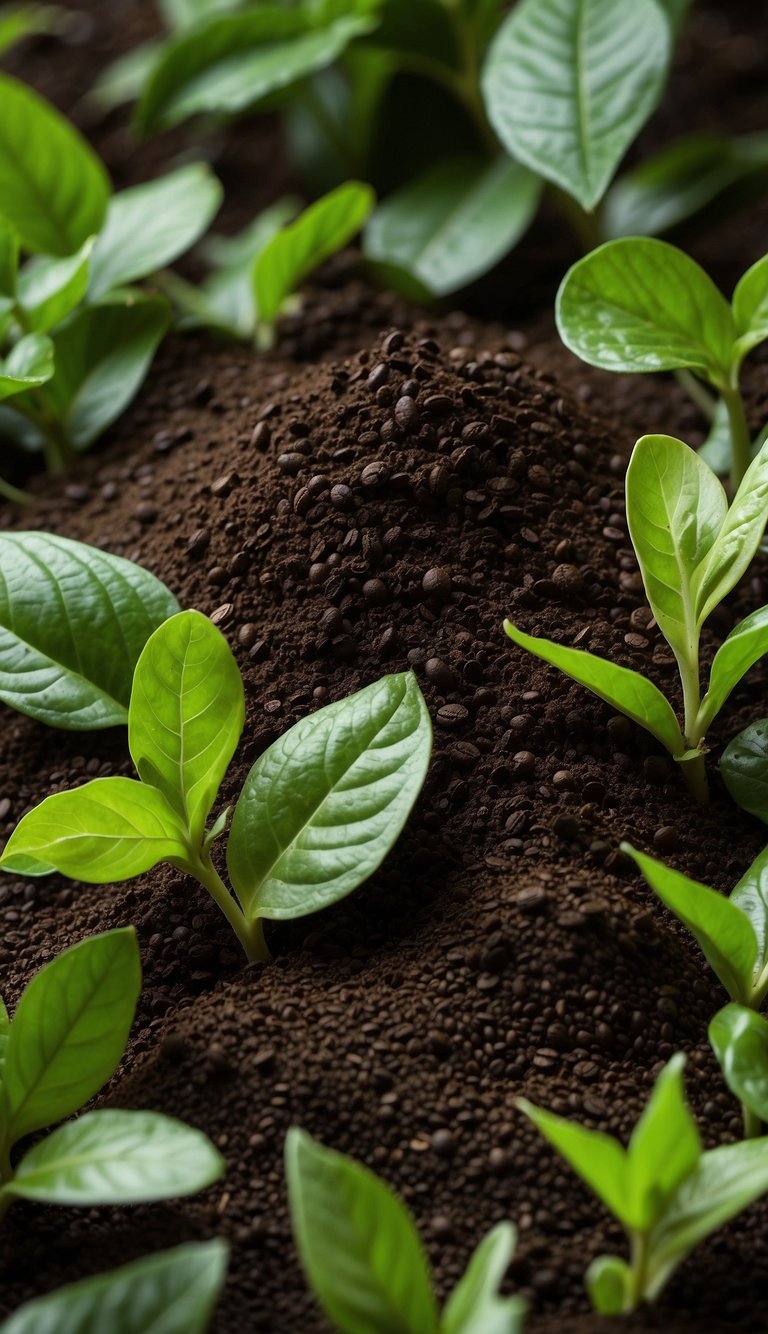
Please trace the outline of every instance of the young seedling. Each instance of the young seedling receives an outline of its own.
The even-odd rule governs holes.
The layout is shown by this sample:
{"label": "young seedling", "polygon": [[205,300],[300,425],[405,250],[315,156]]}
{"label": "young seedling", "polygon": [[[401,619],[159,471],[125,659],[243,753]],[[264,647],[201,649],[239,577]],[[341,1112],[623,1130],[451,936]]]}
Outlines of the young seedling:
{"label": "young seedling", "polygon": [[207,825],[216,797],[240,737],[245,717],[243,686],[237,665],[222,634],[200,613],[188,610],[170,618],[149,638],[136,667],[128,714],[129,747],[140,778],[98,778],[76,789],[50,796],[20,821],[0,859],[0,869],[41,875],[54,869],[87,883],[111,883],[141,874],[164,861],[197,879],[209,892],[234,929],[250,961],[268,958],[262,920],[299,918],[339,901],[372,875],[397,839],[421,788],[429,762],[432,729],[424,701],[413,674],[390,675],[296,724],[255,761],[236,804],[227,849],[227,862],[235,899],[214,866],[210,849],[226,827],[228,810]]}
{"label": "young seedling", "polygon": [[743,1007],[759,1010],[768,994],[768,848],[758,856],[728,897],[688,877],[623,842],[621,849],[635,861],[650,887],[692,934],[732,1001]]}
{"label": "young seedling", "polygon": [[0,701],[48,725],[78,731],[126,724],[134,668],[150,634],[165,620],[179,611],[178,601],[157,578],[138,565],[88,545],[44,532],[0,532]]}
{"label": "young seedling", "polygon": [[707,693],[701,698],[700,634],[706,620],[742,577],[761,541],[768,516],[768,446],[764,446],[749,467],[729,509],[724,489],[711,469],[682,441],[666,436],[643,436],[635,446],[626,477],[626,516],[651,610],[676,659],[682,684],[684,715],[682,728],[668,700],[653,683],[634,671],[584,652],[525,634],[506,621],[505,630],[517,644],[555,666],[651,732],[682,766],[690,791],[697,800],[706,801],[705,740],[710,725],[743,675],[768,649],[768,607],[760,608],[738,624],[721,646],[713,661]]}
{"label": "young seedling", "polygon": [[285,1150],[286,1171],[294,1237],[306,1276],[320,1306],[339,1334],[452,1334],[521,1334],[527,1305],[520,1297],[501,1297],[499,1289],[514,1252],[516,1232],[510,1223],[498,1223],[477,1247],[464,1275],[439,1313],[430,1268],[412,1216],[386,1183],[351,1158],[324,1147],[296,1127],[288,1132]]}
{"label": "young seedling", "polygon": [[192,1243],[134,1262],[109,1273],[77,1282],[25,1304],[0,1326],[0,1334],[97,1334],[145,1334],[156,1330],[166,1334],[205,1334],[225,1278],[228,1252],[225,1244],[218,1240],[205,1243]]}
{"label": "young seedling", "polygon": [[731,480],[735,489],[748,470],[753,448],[739,383],[741,366],[746,355],[768,337],[768,255],[756,263],[739,280],[730,305],[705,272],[686,254],[663,240],[629,236],[603,245],[572,266],[561,285],[556,304],[557,328],[565,345],[587,363],[607,370],[643,372],[670,370],[684,372],[696,403],[712,412],[702,381],[718,394],[727,413],[731,448]]}
{"label": "young seedling", "polygon": [[683,1083],[684,1056],[677,1053],[663,1070],[626,1149],[610,1135],[589,1129],[520,1100],[518,1104],[556,1150],[606,1206],[627,1233],[631,1260],[605,1254],[594,1260],[587,1271],[586,1286],[594,1309],[605,1316],[627,1313],[656,1300],[676,1268],[702,1240],[768,1190],[768,1140],[752,1140],[703,1151],[695,1122],[685,1101]]}
{"label": "young seedling", "polygon": [[768,1120],[768,1022],[754,1010],[738,1004],[733,1003],[726,1006],[714,1017],[709,1026],[709,1038],[722,1070],[724,1078],[730,1090],[741,1103],[745,1137],[750,1138],[761,1135],[763,1126]]}
{"label": "young seedling", "polygon": [[[128,287],[178,257],[200,237],[220,205],[221,187],[205,164],[184,166],[157,180],[113,194],[105,168],[76,130],[39,96],[7,75],[0,74],[0,98],[3,108],[0,141],[0,438],[24,450],[42,451],[51,470],[59,470],[94,441],[130,402],[144,379],[157,346],[170,325],[170,308],[165,298]],[[4,494],[18,501],[20,493],[4,484]]]}
{"label": "young seedling", "polygon": [[51,1132],[14,1162],[13,1149],[20,1140],[74,1114],[104,1086],[122,1058],[140,990],[141,972],[135,933],[129,927],[92,937],[65,951],[39,971],[24,991],[12,1020],[0,1001],[0,1218],[16,1199],[75,1206],[139,1203],[194,1193],[216,1181],[223,1171],[223,1160],[204,1134],[166,1116],[148,1112],[109,1110],[89,1112]]}
{"label": "young seedling", "polygon": [[352,180],[319,200],[294,219],[294,201],[283,200],[265,213],[242,235],[208,250],[223,260],[199,289],[172,274],[164,275],[164,288],[182,310],[182,327],[208,327],[230,336],[249,340],[264,351],[274,344],[276,320],[281,313],[296,305],[298,290],[314,270],[349,243],[367,220],[376,200],[370,187]]}

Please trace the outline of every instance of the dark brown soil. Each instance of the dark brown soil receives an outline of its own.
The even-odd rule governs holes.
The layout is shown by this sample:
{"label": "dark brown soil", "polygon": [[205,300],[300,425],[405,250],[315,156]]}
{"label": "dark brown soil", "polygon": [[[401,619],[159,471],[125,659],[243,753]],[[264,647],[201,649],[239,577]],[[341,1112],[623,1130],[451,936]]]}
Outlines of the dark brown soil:
{"label": "dark brown soil", "polygon": [[[678,701],[673,660],[647,611],[623,512],[623,471],[634,437],[660,428],[694,440],[702,425],[669,377],[617,378],[587,371],[561,349],[543,315],[510,333],[460,316],[423,316],[363,287],[342,262],[285,331],[274,359],[200,339],[168,341],[139,400],[103,444],[64,481],[33,479],[34,503],[23,515],[4,509],[6,526],[48,529],[105,547],[154,569],[186,605],[216,616],[245,676],[248,713],[243,739],[220,799],[231,801],[260,750],[301,716],[388,671],[416,670],[435,722],[435,756],[423,796],[401,842],[374,880],[332,911],[270,932],[274,964],[247,968],[224,921],[199,887],[168,868],[115,888],[5,878],[0,885],[1,990],[11,1004],[39,965],[82,935],[131,921],[138,929],[146,978],[134,1038],[105,1100],[170,1112],[206,1129],[228,1158],[225,1182],[197,1200],[129,1212],[14,1209],[5,1225],[0,1314],[34,1293],[191,1236],[225,1235],[233,1245],[230,1278],[214,1328],[236,1334],[327,1331],[299,1275],[289,1234],[281,1158],[285,1129],[294,1122],[365,1161],[398,1188],[416,1213],[445,1294],[480,1235],[503,1216],[515,1220],[521,1236],[510,1282],[533,1301],[533,1334],[582,1334],[615,1326],[589,1316],[582,1276],[592,1256],[624,1243],[602,1209],[514,1109],[518,1095],[626,1137],[664,1060],[685,1049],[690,1095],[708,1145],[739,1135],[739,1117],[706,1044],[706,1023],[724,998],[693,943],[645,889],[616,847],[624,836],[722,889],[729,889],[762,845],[762,832],[722,795],[714,762],[722,742],[765,709],[766,669],[758,666],[735,694],[713,734],[712,804],[703,812],[691,803],[675,769],[646,734],[510,644],[500,627],[506,613],[525,629],[584,646],[646,672]],[[657,1311],[615,1324],[616,1330],[708,1334],[760,1329],[768,1206],[756,1206],[701,1247],[670,1284]],[[4,711],[0,763],[0,835],[47,794],[95,775],[131,772],[124,731],[68,736]],[[707,655],[742,614],[767,600],[764,559],[707,629]],[[74,65],[25,55],[24,72],[69,107],[80,90]],[[768,404],[765,362],[749,368],[749,406],[757,428]],[[125,41],[93,6],[99,64]],[[132,179],[135,164],[108,135],[100,144],[118,174]],[[693,52],[723,19],[706,6]],[[751,227],[737,262],[753,259]],[[740,96],[733,105],[738,125],[749,116]]]}

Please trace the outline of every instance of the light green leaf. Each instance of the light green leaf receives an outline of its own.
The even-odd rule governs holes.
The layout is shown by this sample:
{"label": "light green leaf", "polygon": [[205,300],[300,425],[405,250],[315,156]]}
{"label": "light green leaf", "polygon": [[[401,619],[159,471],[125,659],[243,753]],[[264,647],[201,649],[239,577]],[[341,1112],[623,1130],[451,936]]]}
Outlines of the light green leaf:
{"label": "light green leaf", "polygon": [[247,778],[236,807],[227,850],[227,862],[233,886],[248,918],[290,919],[306,915],[338,901],[374,873],[399,837],[423,784],[430,758],[431,724],[424,700],[413,673],[386,676],[360,691],[323,708],[293,726],[256,761]]}
{"label": "light green leaf", "polygon": [[110,63],[99,75],[87,95],[88,102],[102,112],[108,112],[119,106],[137,99],[149,79],[155,63],[164,45],[162,39],[152,39],[142,43]]}
{"label": "light green leaf", "polygon": [[664,635],[680,663],[696,671],[698,663],[699,624],[695,599],[695,576],[717,539],[729,508],[724,490],[716,476],[690,447],[670,436],[651,435],[640,438],[633,451],[626,477],[626,507],[628,524],[650,606]]}
{"label": "light green leaf", "polygon": [[4,361],[0,359],[0,401],[44,384],[52,378],[54,371],[54,350],[52,342],[42,334],[29,334],[19,340]]}
{"label": "light green leaf", "polygon": [[522,1334],[527,1304],[521,1297],[500,1297],[499,1290],[515,1250],[516,1232],[511,1223],[499,1223],[485,1236],[476,1249],[465,1272],[446,1303],[440,1325],[440,1334]]}
{"label": "light green leaf", "polygon": [[145,643],[155,628],[179,610],[178,601],[154,575],[136,564],[90,546],[51,534],[34,532],[0,533],[0,700],[47,724],[78,731],[127,723],[133,670]]}
{"label": "light green leaf", "polygon": [[741,808],[768,824],[768,719],[762,719],[743,730],[726,747],[720,762],[720,770],[729,793]]}
{"label": "light green leaf", "polygon": [[687,747],[671,706],[656,686],[638,673],[581,650],[565,647],[539,637],[529,636],[505,620],[504,628],[509,637],[518,645],[559,669],[576,681],[647,729],[675,756],[681,756]]}
{"label": "light green leaf", "polygon": [[695,1167],[702,1153],[702,1146],[697,1127],[685,1100],[683,1076],[685,1057],[681,1052],[671,1058],[658,1077],[650,1098],[633,1131],[628,1149],[628,1190],[635,1227],[645,1231],[659,1219],[668,1200]]}
{"label": "light green leaf", "polygon": [[598,1256],[589,1266],[585,1276],[585,1283],[592,1307],[598,1314],[606,1316],[623,1314],[632,1304],[632,1275],[629,1267],[625,1261],[618,1257],[610,1255]]}
{"label": "light green leaf", "polygon": [[559,289],[556,305],[556,318],[559,335],[568,348],[589,364],[613,371],[645,372],[689,368],[719,387],[729,383],[735,327],[729,304],[705,273],[686,253],[663,241],[652,238],[625,238],[605,243],[571,267]]}
{"label": "light green leaf", "polygon": [[768,254],[750,267],[737,284],[733,299],[733,311],[738,339],[739,359],[768,337]]}
{"label": "light green leaf", "polygon": [[243,0],[157,0],[157,6],[167,27],[172,30],[188,28],[205,20],[215,14],[237,9]]}
{"label": "light green leaf", "polygon": [[509,252],[526,230],[536,210],[541,192],[540,180],[524,167],[503,154],[492,165],[483,160],[455,159],[437,165],[390,196],[376,209],[365,232],[364,251],[369,258],[399,265],[417,277],[435,296],[455,292],[489,270]]}
{"label": "light green leaf", "polygon": [[602,1132],[594,1131],[535,1106],[525,1099],[517,1099],[517,1105],[557,1151],[623,1225],[630,1228],[635,1225],[629,1188],[629,1165],[627,1153],[617,1139]]}
{"label": "light green leaf", "polygon": [[4,216],[14,226],[25,250],[63,257],[71,255],[102,226],[110,193],[109,179],[100,161],[72,125],[33,91],[7,75],[0,73],[0,101],[4,110],[0,121],[0,199]]}
{"label": "light green leaf", "polygon": [[45,334],[64,319],[83,299],[88,284],[89,266],[95,238],[88,238],[77,253],[65,259],[58,259],[40,256],[33,258],[19,275],[18,286],[18,300],[24,310],[27,327],[33,332]]}
{"label": "light green leaf", "polygon": [[21,1137],[73,1114],[98,1092],[114,1072],[124,1052],[141,986],[141,965],[134,929],[125,928],[90,937],[60,954],[38,972],[23,992],[11,1025],[7,1043],[2,1108],[3,1141],[7,1150]]}
{"label": "light green leaf", "polygon": [[90,298],[98,297],[110,290],[146,277],[174,260],[188,250],[206,230],[219,208],[223,194],[221,184],[206,164],[197,163],[182,167],[148,183],[127,189],[113,196],[109,204],[105,225],[97,240],[91,263]]}
{"label": "light green leaf", "polygon": [[737,1004],[728,1004],[710,1022],[708,1031],[710,1041],[721,1067],[724,1079],[734,1096],[764,1122],[768,1121],[768,1022],[753,1009]]}
{"label": "light green leaf", "polygon": [[373,29],[377,20],[363,15],[344,16],[324,27],[311,27],[302,11],[265,3],[239,14],[216,16],[166,43],[144,86],[137,110],[138,127],[144,131],[168,127],[199,114],[233,115],[286,88],[337,60],[352,39]]}
{"label": "light green leaf", "polygon": [[733,588],[749,566],[761,542],[768,517],[768,443],[765,443],[748,467],[719,532],[706,557],[697,568],[693,581],[696,615],[700,627],[714,609]]}
{"label": "light green leaf", "polygon": [[646,1296],[651,1300],[660,1292],[672,1271],[698,1243],[768,1190],[768,1141],[763,1138],[720,1147],[703,1154],[697,1166],[681,1185],[660,1222],[650,1236],[650,1280]]}
{"label": "light green leaf", "polygon": [[751,997],[753,978],[758,958],[758,939],[749,917],[739,904],[635,849],[629,843],[621,843],[622,850],[633,858],[653,890],[694,936],[707,960],[732,999],[748,1002]]}
{"label": "light green leaf", "polygon": [[224,1172],[224,1160],[202,1132],[164,1115],[139,1111],[105,1110],[90,1112],[58,1128],[32,1148],[20,1162],[11,1181],[0,1192],[0,1196],[9,1195],[38,1202],[71,1205],[129,1204],[185,1196],[198,1192],[216,1181]]}
{"label": "light green leaf", "polygon": [[129,749],[142,781],[160,790],[196,846],[202,839],[207,817],[241,735],[245,717],[244,691],[239,669],[224,637],[208,618],[196,611],[183,611],[160,626],[147,641],[136,667],[129,711]]}
{"label": "light green leaf", "polygon": [[294,1127],[286,1138],[286,1173],[294,1235],[301,1261],[316,1297],[329,1319],[347,1334],[437,1334],[438,1320],[428,1264],[413,1220],[402,1203],[383,1181],[348,1157],[325,1148]]}
{"label": "light green leaf", "polygon": [[125,776],[94,779],[78,788],[49,796],[22,819],[12,834],[0,859],[0,869],[5,869],[20,854],[53,867],[67,876],[93,884],[108,884],[139,875],[163,861],[187,858],[187,849],[184,829],[162,793]]}
{"label": "light green leaf", "polygon": [[0,298],[5,297],[13,298],[15,294],[19,259],[19,239],[14,229],[0,213]]}
{"label": "light green leaf", "polygon": [[522,0],[502,24],[492,44],[483,75],[483,89],[489,118],[508,153],[576,198],[589,211],[601,200],[622,157],[656,106],[665,83],[670,52],[670,29],[654,0],[636,0],[631,4],[617,5],[614,0]]}
{"label": "light green leaf", "polygon": [[700,714],[706,731],[734,688],[746,673],[768,650],[768,607],[763,607],[752,613],[737,625],[718,650],[712,663],[709,688],[701,704]]}
{"label": "light green leaf", "polygon": [[0,1326],[0,1334],[106,1334],[205,1334],[225,1278],[228,1250],[224,1242],[216,1240],[204,1243],[192,1243],[136,1261],[117,1270],[72,1284],[25,1304]]}
{"label": "light green leaf", "polygon": [[312,271],[351,241],[364,224],[375,204],[375,197],[371,188],[363,183],[350,181],[318,200],[273,237],[259,253],[252,273],[258,318],[269,325],[277,316],[286,298],[298,289]]}
{"label": "light green leaf", "polygon": [[[765,848],[754,860],[745,874],[731,892],[730,900],[748,919],[757,938],[758,948],[755,972],[759,980],[756,988],[758,995],[757,1004],[762,1001],[764,990],[768,985],[768,979],[765,975],[765,970],[768,963],[768,848]],[[754,994],[751,1003],[755,1003]]]}
{"label": "light green leaf", "polygon": [[145,377],[155,352],[170,324],[170,309],[164,298],[129,292],[112,294],[98,304],[83,308],[54,335],[56,371],[45,392],[52,408],[63,425],[66,436],[76,450],[84,450],[118,417],[133,398]]}
{"label": "light green leaf", "polygon": [[698,450],[699,457],[719,477],[728,476],[732,462],[732,438],[729,414],[724,399],[718,398],[707,438]]}

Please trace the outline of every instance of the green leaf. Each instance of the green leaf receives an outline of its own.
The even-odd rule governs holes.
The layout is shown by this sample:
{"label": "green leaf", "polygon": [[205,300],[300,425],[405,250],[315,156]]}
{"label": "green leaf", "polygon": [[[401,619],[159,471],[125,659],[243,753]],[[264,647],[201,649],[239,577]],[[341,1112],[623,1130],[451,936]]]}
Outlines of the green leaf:
{"label": "green leaf", "polygon": [[74,1113],[99,1091],[114,1072],[124,1052],[141,986],[141,965],[134,929],[126,927],[88,938],[60,954],[38,972],[23,992],[11,1025],[7,1043],[1,1119],[6,1150],[24,1135],[48,1126]]}
{"label": "green leaf", "polygon": [[4,53],[17,42],[27,36],[39,34],[48,34],[66,30],[67,12],[59,6],[35,3],[23,4],[11,4],[0,6],[0,55]]}
{"label": "green leaf", "polygon": [[429,763],[431,736],[430,717],[414,675],[407,673],[386,676],[360,691],[322,709],[293,726],[258,759],[248,775],[235,810],[226,859],[234,888],[248,918],[290,919],[303,916],[335,902],[362,884],[379,866],[398,838],[421,789]]}
{"label": "green leaf", "polygon": [[625,238],[605,243],[570,268],[559,289],[556,305],[556,318],[559,335],[568,348],[587,363],[611,371],[645,372],[689,368],[719,387],[729,382],[735,327],[729,304],[698,264],[676,247],[654,238]]}
{"label": "green leaf", "polygon": [[18,277],[18,302],[24,308],[26,326],[32,332],[45,334],[57,325],[78,306],[85,294],[88,283],[89,266],[95,238],[88,238],[77,253],[63,260],[41,256],[33,258]]}
{"label": "green leaf", "polygon": [[124,776],[94,779],[74,790],[53,794],[24,816],[12,834],[0,859],[0,869],[5,869],[20,854],[50,866],[72,878],[92,884],[106,884],[132,878],[149,870],[160,862],[187,857],[186,832],[161,792]]}
{"label": "green leaf", "polygon": [[763,1122],[768,1121],[768,1022],[753,1009],[737,1004],[728,1004],[710,1022],[708,1032],[710,1041],[721,1067],[724,1079],[734,1096]]}
{"label": "green leaf", "polygon": [[732,462],[732,437],[730,421],[727,406],[721,397],[717,401],[707,438],[698,450],[699,457],[719,477],[728,476]]}
{"label": "green leaf", "polygon": [[87,101],[104,114],[119,106],[137,99],[149,79],[158,56],[164,46],[162,39],[152,39],[142,43],[110,63],[99,75],[87,96]]}
{"label": "green leaf", "polygon": [[216,1240],[204,1243],[192,1243],[136,1261],[117,1270],[72,1284],[25,1304],[0,1326],[0,1334],[103,1334],[108,1330],[110,1334],[205,1334],[225,1279],[228,1249],[224,1242]]}
{"label": "green leaf", "polygon": [[628,524],[650,606],[664,635],[679,661],[695,672],[698,667],[699,628],[695,595],[695,576],[712,549],[723,526],[728,508],[725,492],[719,480],[694,451],[681,441],[661,434],[641,437],[633,451],[626,477],[626,507]]}
{"label": "green leaf", "polygon": [[457,291],[488,270],[509,252],[526,230],[536,210],[542,188],[539,179],[521,165],[502,154],[492,165],[482,160],[456,159],[441,163],[414,180],[379,205],[369,223],[364,240],[365,253],[370,258],[396,264],[414,274],[434,295],[445,295]]}
{"label": "green leaf", "polygon": [[286,1174],[295,1241],[306,1274],[316,1297],[329,1319],[347,1334],[438,1334],[438,1317],[429,1268],[415,1225],[404,1205],[384,1182],[352,1159],[323,1147],[294,1127],[286,1138]]}
{"label": "green leaf", "polygon": [[729,793],[740,807],[768,824],[768,719],[762,719],[743,730],[726,747],[720,762],[720,770]]}
{"label": "green leaf", "polygon": [[749,917],[739,904],[635,849],[629,843],[621,843],[622,850],[633,858],[653,890],[694,936],[711,967],[732,999],[748,1002],[751,996],[753,978],[758,958],[758,939]]}
{"label": "green leaf", "polygon": [[703,1154],[697,1166],[681,1185],[650,1238],[650,1281],[645,1294],[652,1301],[676,1267],[697,1244],[768,1190],[768,1156],[765,1139],[756,1139],[720,1147]]}
{"label": "green leaf", "polygon": [[27,250],[65,257],[79,249],[88,237],[98,232],[103,222],[110,193],[109,179],[100,161],[72,125],[33,91],[5,74],[0,74],[0,100],[4,109],[0,124],[0,198],[4,215],[17,231],[22,245]]}
{"label": "green leaf", "polygon": [[527,1304],[521,1297],[501,1297],[498,1291],[514,1253],[517,1233],[511,1223],[499,1223],[485,1236],[476,1249],[465,1272],[446,1303],[440,1325],[440,1334],[522,1334]]}
{"label": "green leaf", "polygon": [[269,325],[277,316],[286,298],[298,289],[312,271],[351,241],[363,225],[374,207],[375,197],[370,187],[360,182],[350,181],[318,200],[273,237],[259,253],[252,273],[258,318]]}
{"label": "green leaf", "polygon": [[137,124],[143,132],[172,126],[192,116],[207,113],[233,116],[336,61],[352,39],[374,28],[376,20],[363,14],[340,18],[324,27],[311,27],[301,9],[286,9],[274,4],[264,4],[239,14],[218,16],[183,33],[166,43],[143,89],[137,112]]}
{"label": "green leaf", "polygon": [[[730,900],[748,919],[756,935],[758,946],[757,960],[755,971],[759,979],[756,989],[758,995],[757,1004],[762,1001],[764,988],[768,980],[764,975],[768,962],[768,848],[765,848],[756,858],[731,893]],[[751,1003],[755,1003],[754,992]]]}
{"label": "green leaf", "polygon": [[636,1224],[628,1188],[630,1169],[627,1153],[616,1139],[602,1132],[594,1131],[535,1106],[525,1099],[517,1099],[517,1105],[529,1118],[548,1141],[623,1225],[630,1228]]}
{"label": "green leaf", "polygon": [[157,0],[157,6],[167,27],[172,30],[191,27],[215,14],[236,9],[241,5],[241,0]]}
{"label": "green leaf", "polygon": [[670,24],[673,35],[677,36],[692,5],[692,0],[656,0],[664,12]]}
{"label": "green leaf", "polygon": [[54,348],[50,340],[42,334],[29,334],[18,341],[4,361],[0,360],[0,401],[44,384],[54,375]]}
{"label": "green leaf", "polygon": [[0,297],[6,296],[13,298],[15,294],[19,259],[19,239],[14,229],[0,213]]}
{"label": "green leaf", "polygon": [[105,1110],[91,1112],[63,1125],[33,1147],[20,1162],[11,1181],[0,1192],[0,1200],[4,1194],[44,1203],[84,1205],[128,1204],[179,1197],[196,1193],[216,1181],[224,1172],[224,1160],[203,1133],[172,1118],[150,1112]]}
{"label": "green leaf", "polygon": [[559,669],[583,686],[648,730],[675,756],[682,755],[687,747],[671,706],[656,686],[638,673],[581,650],[566,647],[539,637],[529,636],[505,620],[504,627],[507,634],[516,644]]}
{"label": "green leaf", "polygon": [[85,450],[118,417],[133,398],[145,378],[155,352],[170,324],[170,309],[164,298],[134,293],[113,293],[98,304],[83,308],[54,335],[56,370],[44,393],[74,449]]}
{"label": "green leaf", "polygon": [[109,204],[105,225],[97,240],[92,259],[89,293],[92,300],[110,290],[146,277],[174,260],[188,250],[206,230],[219,208],[223,193],[220,183],[206,164],[197,163],[182,167],[146,184],[129,188],[113,196]]}
{"label": "green leaf", "polygon": [[626,1262],[619,1257],[608,1255],[598,1256],[589,1266],[585,1276],[585,1283],[592,1307],[600,1315],[620,1315],[632,1307],[632,1273]]}
{"label": "green leaf", "polygon": [[737,284],[733,299],[733,311],[738,339],[739,359],[768,337],[768,254],[750,267]]}
{"label": "green leaf", "polygon": [[184,611],[168,620],[153,633],[144,648],[135,670],[129,713],[129,749],[142,781],[159,789],[196,845],[202,840],[206,819],[240,738],[245,718],[244,692],[239,669],[224,637],[208,618],[196,611]]}
{"label": "green leaf", "polygon": [[749,566],[760,545],[768,518],[768,443],[763,445],[747,469],[718,534],[705,559],[697,568],[693,582],[697,623],[701,626],[714,609],[734,587]]}
{"label": "green leaf", "polygon": [[483,89],[489,117],[501,141],[512,156],[577,199],[589,211],[601,200],[622,157],[656,106],[666,80],[670,48],[669,27],[654,0],[634,0],[633,4],[617,5],[614,0],[522,0],[502,24],[492,44],[483,75]]}
{"label": "green leaf", "polygon": [[718,650],[712,663],[709,688],[701,704],[700,716],[704,721],[706,731],[732,691],[746,673],[768,650],[768,607],[763,607],[752,613],[737,625]]}
{"label": "green leaf", "polygon": [[657,1221],[670,1197],[695,1167],[703,1151],[697,1127],[685,1100],[683,1076],[685,1057],[681,1052],[671,1058],[658,1077],[650,1098],[632,1133],[628,1149],[628,1190],[635,1227],[645,1231]]}
{"label": "green leaf", "polygon": [[132,562],[84,544],[51,534],[34,532],[0,533],[0,700],[45,723],[78,731],[127,723],[133,671],[147,639],[160,624],[180,609],[174,596],[153,574]]}
{"label": "green leaf", "polygon": [[7,1009],[1,996],[0,998],[0,1106],[2,1106],[2,1089],[4,1074],[5,1057],[10,1026],[10,1020]]}

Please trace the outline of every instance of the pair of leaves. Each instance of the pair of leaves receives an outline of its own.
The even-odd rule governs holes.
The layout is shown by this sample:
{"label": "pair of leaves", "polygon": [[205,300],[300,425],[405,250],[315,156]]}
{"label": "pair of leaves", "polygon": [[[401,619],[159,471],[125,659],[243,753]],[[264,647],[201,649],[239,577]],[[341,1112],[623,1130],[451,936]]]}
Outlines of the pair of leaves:
{"label": "pair of leaves", "polygon": [[652,889],[694,936],[707,960],[732,999],[742,1005],[759,1006],[767,988],[764,975],[768,961],[768,850],[761,853],[728,897],[692,879],[624,843],[621,849],[633,858]]}
{"label": "pair of leaves", "polygon": [[286,1173],[295,1241],[308,1279],[320,1305],[341,1334],[459,1334],[521,1334],[526,1305],[518,1298],[500,1297],[498,1290],[514,1251],[515,1232],[510,1224],[500,1223],[482,1240],[440,1317],[437,1309],[430,1268],[412,1216],[387,1184],[354,1160],[320,1145],[303,1131],[292,1129],[286,1139]]}
{"label": "pair of leaves", "polygon": [[133,671],[148,638],[161,623],[179,611],[178,602],[158,579],[138,565],[81,543],[42,532],[0,533],[0,699],[21,712],[50,725],[80,731],[127,723]]}
{"label": "pair of leaves", "polygon": [[745,354],[768,336],[768,256],[752,266],[737,284],[731,306],[699,265],[681,250],[655,238],[634,237],[607,242],[573,265],[564,279],[557,295],[556,320],[562,342],[586,362],[607,370],[642,372],[688,368],[720,390],[728,390]]}
{"label": "pair of leaves", "polygon": [[592,210],[604,194],[623,155],[659,101],[667,76],[671,45],[670,23],[656,0],[638,0],[630,5],[618,5],[612,0],[521,0],[500,28],[492,44],[483,75],[483,90],[490,121],[510,155],[572,196],[587,210]]}
{"label": "pair of leaves", "polygon": [[70,1285],[24,1305],[0,1326],[0,1334],[95,1334],[108,1329],[111,1334],[146,1334],[150,1330],[170,1334],[205,1334],[225,1278],[228,1250],[222,1241],[192,1243],[132,1263],[114,1271]]}
{"label": "pair of leaves", "polygon": [[685,1102],[682,1075],[685,1058],[680,1054],[673,1057],[658,1079],[646,1109],[635,1127],[627,1151],[610,1136],[578,1125],[521,1101],[519,1105],[554,1147],[603,1202],[630,1235],[643,1235],[648,1250],[643,1270],[637,1273],[616,1257],[605,1257],[591,1268],[588,1279],[592,1301],[605,1314],[631,1309],[638,1300],[654,1301],[677,1266],[699,1242],[768,1190],[768,1158],[765,1141],[750,1141],[703,1152],[695,1123]]}

